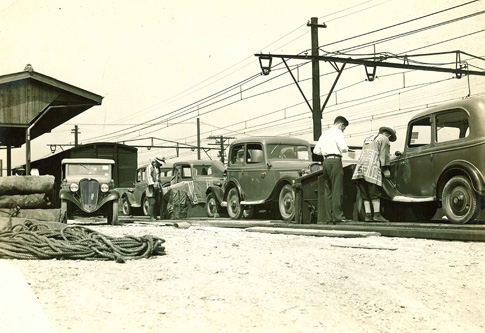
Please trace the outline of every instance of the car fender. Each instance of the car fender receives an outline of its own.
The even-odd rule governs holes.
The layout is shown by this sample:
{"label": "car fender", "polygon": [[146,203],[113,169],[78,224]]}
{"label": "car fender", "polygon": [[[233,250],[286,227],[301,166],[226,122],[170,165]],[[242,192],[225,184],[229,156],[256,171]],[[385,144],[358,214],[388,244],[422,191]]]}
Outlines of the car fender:
{"label": "car fender", "polygon": [[213,185],[214,186],[209,186],[206,191],[206,197],[209,193],[213,193],[218,203],[222,202],[224,197],[224,193],[221,187]]}
{"label": "car fender", "polygon": [[95,211],[99,211],[100,208],[108,202],[111,201],[118,200],[120,196],[118,191],[114,190],[109,191],[107,195],[100,200],[98,206],[96,210],[92,212],[87,211],[84,209],[79,205],[79,201],[75,199],[75,198],[71,191],[67,190],[60,190],[59,197],[61,200],[65,200],[69,201],[73,203],[80,209],[88,213],[94,213]]}
{"label": "car fender", "polygon": [[279,193],[282,187],[287,184],[292,185],[294,179],[290,177],[285,177],[280,179],[279,179],[277,183],[275,185],[271,194],[267,199],[266,201],[278,201],[279,197]]}
{"label": "car fender", "polygon": [[223,196],[223,201],[227,201],[227,197],[228,193],[231,188],[236,187],[241,197],[241,200],[244,200],[244,193],[240,184],[236,179],[231,179],[227,184],[225,187],[225,188]]}
{"label": "car fender", "polygon": [[470,180],[473,188],[477,194],[481,195],[485,195],[485,179],[483,175],[477,167],[471,163],[465,160],[456,160],[447,164],[442,171],[437,183],[437,197],[441,198],[443,189],[448,180],[457,175],[463,175],[467,176]]}
{"label": "car fender", "polygon": [[126,199],[131,207],[132,206],[138,207],[141,206],[136,204],[136,200],[135,196],[133,192],[127,191],[122,196],[122,198],[126,198]]}

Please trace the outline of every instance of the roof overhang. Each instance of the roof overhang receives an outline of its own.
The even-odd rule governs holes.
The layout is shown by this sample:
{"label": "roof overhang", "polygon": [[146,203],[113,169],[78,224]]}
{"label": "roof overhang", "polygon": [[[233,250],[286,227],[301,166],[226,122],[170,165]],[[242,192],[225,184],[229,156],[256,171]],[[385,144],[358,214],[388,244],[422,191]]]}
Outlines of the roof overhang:
{"label": "roof overhang", "polygon": [[24,71],[0,76],[0,111],[3,115],[0,119],[0,146],[19,147],[26,142],[26,131],[30,126],[30,140],[43,134],[48,133],[54,128],[76,116],[95,105],[101,105],[103,97],[88,91],[37,72]]}

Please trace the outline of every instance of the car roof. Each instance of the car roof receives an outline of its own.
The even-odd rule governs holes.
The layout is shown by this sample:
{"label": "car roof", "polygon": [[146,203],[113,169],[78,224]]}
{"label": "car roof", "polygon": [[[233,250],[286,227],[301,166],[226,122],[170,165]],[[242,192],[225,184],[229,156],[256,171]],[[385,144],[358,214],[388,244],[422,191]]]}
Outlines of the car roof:
{"label": "car roof", "polygon": [[[411,121],[436,112],[452,109],[461,108],[468,110],[476,109],[479,110],[485,110],[485,98],[476,97],[466,99],[442,104],[437,106],[429,108],[419,113],[412,117],[410,121]],[[483,112],[483,111],[478,113],[480,116]]]}
{"label": "car roof", "polygon": [[87,158],[66,158],[68,159],[64,159],[60,162],[63,164],[69,163],[70,164],[115,164],[115,161],[111,159],[88,158]]}
{"label": "car roof", "polygon": [[237,139],[232,142],[232,145],[236,144],[260,142],[266,144],[273,144],[271,143],[278,144],[302,144],[307,145],[310,143],[306,140],[301,138],[296,137],[284,136],[257,136],[253,137],[248,137]]}

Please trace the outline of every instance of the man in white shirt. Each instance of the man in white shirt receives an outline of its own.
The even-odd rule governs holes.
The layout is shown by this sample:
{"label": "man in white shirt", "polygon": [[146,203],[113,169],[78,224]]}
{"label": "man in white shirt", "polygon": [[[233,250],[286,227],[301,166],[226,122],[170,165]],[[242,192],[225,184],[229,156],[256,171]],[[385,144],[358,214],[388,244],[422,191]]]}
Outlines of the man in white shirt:
{"label": "man in white shirt", "polygon": [[342,154],[348,152],[348,147],[344,138],[343,132],[349,123],[346,118],[339,116],[334,119],[334,125],[330,128],[322,133],[314,149],[314,153],[318,155],[323,155],[324,159],[323,164],[323,171],[325,190],[325,213],[327,223],[348,222],[343,213],[342,207],[343,201],[343,175]]}
{"label": "man in white shirt", "polygon": [[148,199],[149,205],[148,210],[151,222],[155,220],[158,213],[156,209],[157,203],[157,198],[159,194],[158,181],[158,171],[157,164],[156,160],[150,160],[150,162],[146,169],[147,187],[146,192],[146,196]]}

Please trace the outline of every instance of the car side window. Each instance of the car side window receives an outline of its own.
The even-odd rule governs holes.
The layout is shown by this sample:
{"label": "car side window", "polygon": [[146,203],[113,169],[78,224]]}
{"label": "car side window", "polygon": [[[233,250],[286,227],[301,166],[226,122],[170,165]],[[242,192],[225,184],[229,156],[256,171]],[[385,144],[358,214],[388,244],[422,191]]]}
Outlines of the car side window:
{"label": "car side window", "polygon": [[244,164],[244,145],[240,144],[241,145],[236,145],[231,148],[230,157],[230,161],[231,165],[233,164],[240,165]]}
{"label": "car side window", "polygon": [[469,124],[468,117],[467,113],[463,110],[453,110],[437,114],[436,119],[436,138],[437,142],[444,142],[456,140],[467,137],[469,133]]}
{"label": "car side window", "polygon": [[426,117],[417,120],[410,124],[410,135],[408,139],[408,147],[412,148],[414,147],[418,147],[431,144],[431,122],[430,117]]}
{"label": "car side window", "polygon": [[183,165],[182,168],[182,178],[184,179],[188,178],[192,178],[192,174],[190,165]]}
{"label": "car side window", "polygon": [[251,164],[256,164],[263,163],[264,161],[263,147],[259,144],[248,144],[247,146],[247,150],[246,163]]}

